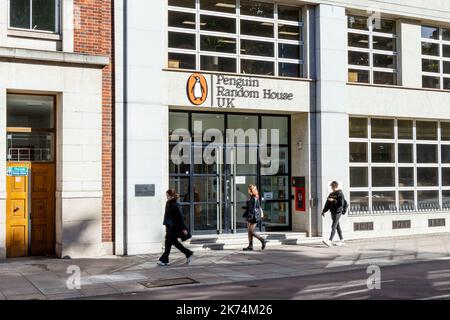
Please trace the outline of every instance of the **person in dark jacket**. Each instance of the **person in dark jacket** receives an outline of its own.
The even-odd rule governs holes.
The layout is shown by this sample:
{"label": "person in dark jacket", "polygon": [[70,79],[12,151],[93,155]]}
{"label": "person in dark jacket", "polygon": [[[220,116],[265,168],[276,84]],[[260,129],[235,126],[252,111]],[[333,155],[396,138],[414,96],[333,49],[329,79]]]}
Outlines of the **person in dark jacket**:
{"label": "person in dark jacket", "polygon": [[322,216],[325,217],[325,213],[329,211],[331,212],[332,219],[333,221],[332,226],[332,230],[331,235],[329,240],[324,240],[323,243],[329,247],[333,246],[333,239],[337,231],[340,241],[336,243],[337,246],[341,246],[345,245],[341,227],[340,226],[340,219],[344,212],[344,206],[345,198],[343,192],[339,188],[339,182],[333,181],[330,185],[332,189],[332,193],[329,195],[322,213]]}
{"label": "person in dark jacket", "polygon": [[246,203],[246,206],[242,208],[246,210],[243,216],[247,221],[248,237],[249,243],[248,247],[247,247],[242,250],[247,251],[253,251],[253,237],[257,238],[261,242],[262,246],[262,250],[264,250],[266,246],[266,240],[256,233],[255,231],[257,223],[261,221],[261,206],[259,197],[259,193],[256,186],[252,185],[249,185],[248,192],[250,196]]}
{"label": "person in dark jacket", "polygon": [[188,236],[188,229],[185,224],[181,207],[178,201],[179,195],[173,190],[169,190],[166,192],[167,200],[163,224],[166,226],[165,250],[163,254],[160,258],[157,264],[161,266],[165,266],[169,265],[169,256],[172,246],[174,246],[179,250],[186,256],[187,260],[187,264],[191,264],[193,255],[193,252],[184,247],[178,240],[182,235]]}

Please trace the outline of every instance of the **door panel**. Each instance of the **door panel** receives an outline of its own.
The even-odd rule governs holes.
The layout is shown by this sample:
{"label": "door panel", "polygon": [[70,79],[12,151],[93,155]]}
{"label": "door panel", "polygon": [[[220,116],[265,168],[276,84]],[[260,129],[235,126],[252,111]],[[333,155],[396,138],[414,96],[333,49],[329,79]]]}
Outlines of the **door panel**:
{"label": "door panel", "polygon": [[[28,237],[29,231],[28,208],[28,189],[29,177],[25,176],[19,177],[11,176],[7,176],[7,199],[6,204],[7,208],[6,225],[6,243],[7,257],[13,258],[27,256],[28,254]],[[7,166],[22,167],[28,167],[28,165],[15,163]]]}

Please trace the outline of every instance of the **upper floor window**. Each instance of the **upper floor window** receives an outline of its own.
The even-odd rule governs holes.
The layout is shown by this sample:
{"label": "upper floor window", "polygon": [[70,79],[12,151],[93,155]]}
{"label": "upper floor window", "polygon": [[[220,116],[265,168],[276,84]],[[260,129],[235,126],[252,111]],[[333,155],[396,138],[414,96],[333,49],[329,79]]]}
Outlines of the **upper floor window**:
{"label": "upper floor window", "polygon": [[303,27],[301,9],[297,7],[264,2],[245,0],[169,0],[168,25],[168,67],[173,68],[275,76],[286,77],[303,77],[303,40],[302,33]]}
{"label": "upper floor window", "polygon": [[450,29],[444,29],[428,26],[422,26],[422,84],[423,88],[441,89],[450,90]]}
{"label": "upper floor window", "polygon": [[13,28],[37,31],[42,31],[58,33],[59,32],[60,10],[60,0],[9,0],[9,27]]}
{"label": "upper floor window", "polygon": [[348,77],[349,82],[385,85],[397,85],[397,46],[396,21],[382,20],[372,25],[368,23],[368,17],[348,16],[348,62],[349,66]]}

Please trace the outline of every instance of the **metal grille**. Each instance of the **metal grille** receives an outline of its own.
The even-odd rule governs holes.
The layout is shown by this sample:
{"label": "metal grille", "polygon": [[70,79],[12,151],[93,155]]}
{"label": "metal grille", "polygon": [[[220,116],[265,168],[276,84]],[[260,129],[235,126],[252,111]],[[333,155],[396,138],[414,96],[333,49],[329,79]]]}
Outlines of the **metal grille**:
{"label": "metal grille", "polygon": [[429,219],[428,222],[430,228],[433,227],[445,227],[446,225],[446,219]]}
{"label": "metal grille", "polygon": [[393,229],[411,229],[411,220],[404,220],[402,221],[393,221]]}
{"label": "metal grille", "polygon": [[372,222],[364,222],[362,223],[354,223],[354,231],[373,231],[374,229],[374,223]]}

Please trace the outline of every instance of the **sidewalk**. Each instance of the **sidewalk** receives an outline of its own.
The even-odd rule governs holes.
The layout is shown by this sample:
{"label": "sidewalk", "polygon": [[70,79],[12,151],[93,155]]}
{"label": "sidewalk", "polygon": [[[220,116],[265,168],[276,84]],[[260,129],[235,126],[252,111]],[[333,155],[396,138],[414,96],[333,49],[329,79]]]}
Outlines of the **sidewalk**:
{"label": "sidewalk", "polygon": [[[155,266],[159,255],[142,255],[130,257],[108,257],[93,259],[74,259],[70,260],[39,258],[12,259],[0,264],[0,300],[11,299],[29,300],[36,299],[63,299],[116,294],[152,290],[145,285],[149,284],[154,287],[162,286],[163,282],[178,279],[181,283],[185,277],[204,285],[211,284],[221,284],[253,280],[272,279],[364,268],[374,264],[381,266],[444,259],[450,259],[450,234],[441,234],[428,236],[371,240],[361,240],[348,242],[347,246],[328,248],[322,245],[287,246],[269,247],[262,253],[257,246],[255,252],[247,253],[237,250],[210,251],[196,252],[192,266],[185,265],[185,258],[174,251],[171,257],[171,266],[165,267]],[[81,271],[81,290],[69,290],[66,283],[71,274],[66,272],[69,266],[78,266]]]}

